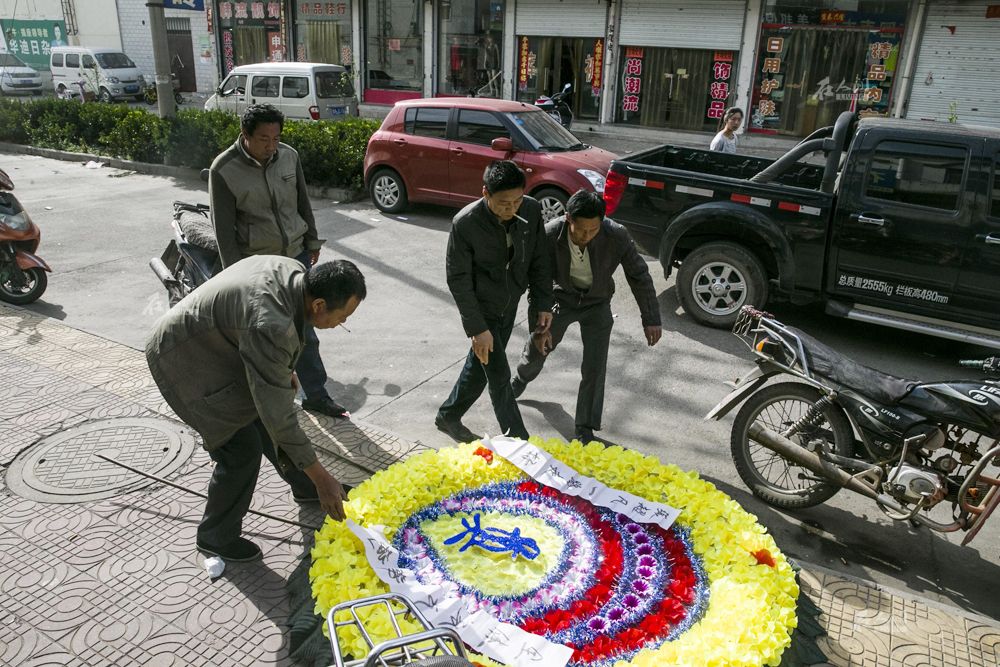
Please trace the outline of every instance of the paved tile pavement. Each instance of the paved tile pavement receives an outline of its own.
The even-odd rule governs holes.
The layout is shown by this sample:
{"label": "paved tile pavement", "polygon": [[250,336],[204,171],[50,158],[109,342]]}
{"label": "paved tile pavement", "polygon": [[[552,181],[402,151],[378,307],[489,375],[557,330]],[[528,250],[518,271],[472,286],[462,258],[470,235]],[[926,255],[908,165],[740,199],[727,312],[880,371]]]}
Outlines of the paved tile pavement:
{"label": "paved tile pavement", "polygon": [[[286,580],[312,540],[310,530],[258,517],[247,518],[244,531],[263,546],[265,557],[260,563],[229,565],[221,578],[211,582],[193,545],[203,501],[162,484],[138,485],[133,475],[93,460],[94,453],[110,452],[122,460],[150,460],[162,443],[166,457],[174,435],[148,431],[149,424],[181,429],[147,374],[143,353],[14,307],[0,305],[0,555],[0,665],[288,665]],[[820,647],[833,665],[1000,665],[1000,624],[804,565],[802,590],[822,609]],[[340,422],[300,412],[300,421],[320,446],[322,460],[344,483],[358,484],[374,470],[398,461],[423,447],[365,424]],[[33,460],[38,485],[64,483],[91,485],[95,479],[122,490],[86,503],[42,503],[15,495],[7,485],[12,463],[21,451],[57,434],[73,447],[59,446]],[[265,464],[252,507],[316,526],[322,518],[317,508],[296,507],[284,482]],[[172,482],[203,491],[212,472],[208,456],[197,446],[167,476]],[[47,465],[60,464],[57,475]]]}

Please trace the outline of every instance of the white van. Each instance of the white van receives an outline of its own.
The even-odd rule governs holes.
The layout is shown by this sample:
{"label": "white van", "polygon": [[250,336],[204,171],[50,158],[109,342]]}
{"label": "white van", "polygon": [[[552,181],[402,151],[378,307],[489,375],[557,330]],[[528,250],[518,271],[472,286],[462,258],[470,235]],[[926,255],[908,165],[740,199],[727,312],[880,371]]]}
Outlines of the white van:
{"label": "white van", "polygon": [[26,94],[41,95],[43,91],[42,81],[39,72],[28,66],[15,55],[4,51],[0,51],[0,91],[4,94]]}
{"label": "white van", "polygon": [[127,55],[116,49],[73,46],[57,46],[51,48],[50,65],[54,89],[59,96],[76,95],[80,94],[80,87],[77,83],[82,81],[86,89],[104,102],[130,97],[142,101],[146,83],[141,72]]}
{"label": "white van", "polygon": [[217,109],[240,114],[251,104],[271,104],[281,110],[288,119],[334,120],[357,115],[357,102],[349,73],[342,65],[291,62],[285,63],[273,62],[239,66],[233,69],[203,107],[207,110]]}

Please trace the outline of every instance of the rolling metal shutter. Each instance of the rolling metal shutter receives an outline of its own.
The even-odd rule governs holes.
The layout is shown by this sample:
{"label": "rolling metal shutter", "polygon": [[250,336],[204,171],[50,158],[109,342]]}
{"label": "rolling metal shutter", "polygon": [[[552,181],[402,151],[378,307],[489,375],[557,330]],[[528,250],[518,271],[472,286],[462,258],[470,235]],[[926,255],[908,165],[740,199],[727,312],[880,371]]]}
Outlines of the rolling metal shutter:
{"label": "rolling metal shutter", "polygon": [[928,5],[926,17],[906,113],[907,118],[947,121],[951,113],[950,107],[953,102],[959,123],[1000,127],[1000,18],[986,19],[987,6],[994,2],[935,2]]}
{"label": "rolling metal shutter", "polygon": [[557,36],[562,37],[605,37],[608,23],[607,4],[596,0],[579,1],[571,3],[558,0],[519,0],[516,4],[515,29],[517,35]]}
{"label": "rolling metal shutter", "polygon": [[746,2],[742,0],[702,0],[698,2],[679,0],[623,0],[619,41],[623,45],[636,46],[739,50],[746,11]]}

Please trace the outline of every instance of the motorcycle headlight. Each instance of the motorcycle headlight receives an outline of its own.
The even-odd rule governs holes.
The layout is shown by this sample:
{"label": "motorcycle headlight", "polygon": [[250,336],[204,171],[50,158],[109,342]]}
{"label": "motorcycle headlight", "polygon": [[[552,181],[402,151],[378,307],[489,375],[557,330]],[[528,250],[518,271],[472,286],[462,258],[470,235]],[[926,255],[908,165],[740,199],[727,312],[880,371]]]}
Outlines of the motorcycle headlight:
{"label": "motorcycle headlight", "polygon": [[578,172],[580,174],[590,182],[597,193],[603,193],[605,185],[605,176],[595,171],[587,169],[579,169]]}
{"label": "motorcycle headlight", "polygon": [[117,77],[111,76],[112,77],[107,77],[107,81],[110,83],[115,84],[119,84],[121,80]]}
{"label": "motorcycle headlight", "polygon": [[0,226],[5,226],[14,231],[26,231],[32,223],[26,212],[22,211],[20,213],[11,215],[0,213]]}

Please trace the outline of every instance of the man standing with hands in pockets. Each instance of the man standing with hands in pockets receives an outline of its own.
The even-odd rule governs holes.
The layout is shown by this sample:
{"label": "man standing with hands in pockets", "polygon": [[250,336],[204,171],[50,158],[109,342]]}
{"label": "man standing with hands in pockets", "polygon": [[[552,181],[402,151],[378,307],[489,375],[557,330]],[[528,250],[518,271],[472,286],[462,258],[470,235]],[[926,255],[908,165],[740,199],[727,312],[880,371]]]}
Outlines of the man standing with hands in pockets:
{"label": "man standing with hands in pockets", "polygon": [[439,409],[435,422],[437,428],[461,443],[480,438],[462,423],[462,418],[487,387],[502,434],[527,439],[527,434],[511,386],[511,373],[505,350],[511,334],[521,295],[528,291],[531,310],[535,314],[536,334],[546,334],[552,321],[552,277],[539,202],[524,194],[526,181],[524,173],[513,161],[494,161],[484,172],[483,197],[463,208],[454,218],[447,249],[447,282],[459,310],[464,330],[471,340],[471,348],[459,377],[449,396]]}
{"label": "man standing with hands in pockets", "polygon": [[610,304],[615,288],[612,276],[620,264],[640,310],[644,334],[649,346],[654,346],[661,338],[661,317],[655,289],[645,261],[640,256],[630,235],[624,227],[604,217],[605,203],[598,194],[581,190],[568,199],[566,216],[546,224],[546,251],[550,253],[554,276],[555,316],[548,331],[535,334],[526,344],[512,384],[513,395],[517,398],[542,369],[547,355],[557,346],[571,323],[579,322],[583,346],[582,377],[578,393],[575,417],[575,438],[585,443],[594,439],[594,431],[601,429],[608,351],[614,319]]}

